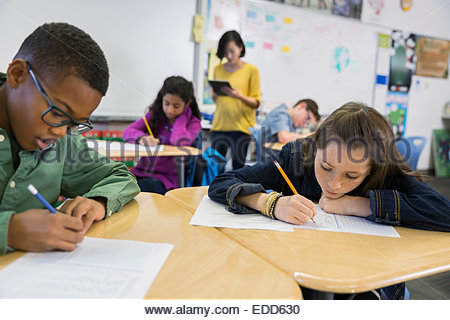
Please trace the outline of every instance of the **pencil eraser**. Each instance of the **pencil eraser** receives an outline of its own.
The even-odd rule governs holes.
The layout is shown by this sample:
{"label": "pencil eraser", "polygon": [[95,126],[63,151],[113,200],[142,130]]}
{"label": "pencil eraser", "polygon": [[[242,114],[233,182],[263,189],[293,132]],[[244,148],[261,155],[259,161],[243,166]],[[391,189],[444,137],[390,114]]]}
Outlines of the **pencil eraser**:
{"label": "pencil eraser", "polygon": [[34,195],[36,195],[38,192],[36,188],[32,185],[31,184],[27,186],[29,187],[27,187],[30,192]]}

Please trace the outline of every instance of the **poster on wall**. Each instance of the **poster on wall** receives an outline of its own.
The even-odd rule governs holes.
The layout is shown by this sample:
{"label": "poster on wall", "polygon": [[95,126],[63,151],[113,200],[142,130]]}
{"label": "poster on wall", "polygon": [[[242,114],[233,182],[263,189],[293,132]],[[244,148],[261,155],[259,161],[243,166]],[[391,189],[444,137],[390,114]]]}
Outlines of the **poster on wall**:
{"label": "poster on wall", "polygon": [[415,49],[416,47],[416,36],[412,33],[394,30],[391,35],[391,53],[389,77],[389,91],[408,92],[411,84],[411,78],[414,73],[416,61]]}
{"label": "poster on wall", "polygon": [[312,10],[319,11],[322,13],[331,14],[331,10],[333,5],[333,0],[265,0],[268,1],[282,3],[303,8]]}
{"label": "poster on wall", "polygon": [[214,104],[214,101],[212,97],[212,89],[208,81],[208,77],[209,63],[211,53],[207,51],[205,59],[206,62],[204,66],[204,71],[203,88],[204,86],[203,95],[203,104],[210,104],[210,105]]}
{"label": "poster on wall", "polygon": [[388,121],[391,123],[394,133],[395,138],[403,138],[406,126],[406,121],[408,102],[408,93],[400,92],[388,92],[386,99],[386,107],[387,111],[386,113]]}
{"label": "poster on wall", "polygon": [[433,132],[433,155],[434,159],[435,173],[436,177],[450,177],[450,130],[435,129]]}
{"label": "poster on wall", "polygon": [[207,20],[206,24],[207,26],[206,35],[207,39],[214,41],[218,41],[224,32],[231,30],[235,30],[240,32],[241,22],[241,18],[242,0],[208,0],[207,9]]}
{"label": "poster on wall", "polygon": [[[273,3],[268,1],[246,1],[246,13],[242,21],[242,36],[246,44],[245,60],[257,66],[260,73],[262,100],[265,106],[267,102],[296,102],[302,94],[313,98],[324,112],[331,113],[335,108],[351,99],[371,103],[373,99],[373,83],[375,75],[375,54],[377,50],[377,32],[380,28],[362,24],[357,21],[332,15],[323,16],[311,11]],[[246,45],[252,43],[252,47]]]}
{"label": "poster on wall", "polygon": [[206,53],[204,69],[204,79],[203,102],[204,105],[214,105],[215,103],[212,97],[212,90],[211,86],[208,81],[214,79],[214,70],[216,66],[220,64],[221,60],[216,56],[217,49],[212,49]]}
{"label": "poster on wall", "polygon": [[388,90],[388,77],[389,73],[390,53],[390,34],[380,33],[378,35],[378,46],[376,60],[376,78],[374,90],[373,103],[373,107],[381,113],[385,113],[386,98]]}
{"label": "poster on wall", "polygon": [[448,65],[449,55],[450,41],[423,37],[418,37],[418,39],[416,51],[417,59],[415,75],[442,78],[448,78]]}
{"label": "poster on wall", "polygon": [[332,14],[337,15],[348,17],[352,18],[359,19],[361,18],[362,4],[362,0],[333,0]]}
{"label": "poster on wall", "polygon": [[364,0],[362,5],[362,9],[361,20],[365,22],[372,23],[382,24],[381,22],[383,21],[385,13],[385,0]]}

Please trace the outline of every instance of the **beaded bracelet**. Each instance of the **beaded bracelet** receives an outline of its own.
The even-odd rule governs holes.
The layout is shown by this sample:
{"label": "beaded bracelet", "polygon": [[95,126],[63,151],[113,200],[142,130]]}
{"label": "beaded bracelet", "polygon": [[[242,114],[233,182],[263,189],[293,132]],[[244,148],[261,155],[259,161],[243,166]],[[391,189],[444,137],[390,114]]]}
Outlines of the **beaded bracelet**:
{"label": "beaded bracelet", "polygon": [[279,193],[274,191],[270,193],[268,197],[264,200],[261,210],[261,213],[266,216],[272,219],[275,219],[273,213],[275,205],[279,198],[282,197],[282,193]]}
{"label": "beaded bracelet", "polygon": [[273,214],[272,216],[270,210],[278,195],[278,193],[274,193],[270,198],[265,208],[266,215],[271,218],[274,219]]}
{"label": "beaded bracelet", "polygon": [[261,210],[260,210],[263,215],[266,215],[266,210],[265,212],[266,205],[268,201],[269,197],[270,199],[271,194],[269,194],[264,200],[262,205]]}
{"label": "beaded bracelet", "polygon": [[262,214],[268,216],[268,204],[271,198],[272,197],[277,193],[275,192],[271,192],[265,199],[262,205],[261,210],[260,210]]}
{"label": "beaded bracelet", "polygon": [[278,193],[276,197],[271,204],[270,208],[268,212],[268,214],[269,214],[271,218],[275,220],[276,219],[274,215],[274,212],[275,206],[278,200],[283,196],[282,193]]}

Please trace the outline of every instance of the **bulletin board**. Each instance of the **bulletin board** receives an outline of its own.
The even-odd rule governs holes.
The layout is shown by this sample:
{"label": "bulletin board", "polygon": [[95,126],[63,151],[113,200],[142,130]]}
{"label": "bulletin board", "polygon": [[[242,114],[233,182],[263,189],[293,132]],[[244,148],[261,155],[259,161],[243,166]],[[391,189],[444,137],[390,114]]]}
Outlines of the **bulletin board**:
{"label": "bulletin board", "polygon": [[355,100],[373,104],[376,56],[378,41],[378,32],[387,32],[383,27],[367,25],[355,20],[269,1],[251,0],[208,0],[206,11],[207,23],[205,34],[209,48],[214,41],[216,46],[221,34],[229,29],[228,25],[240,32],[246,47],[246,53],[243,60],[257,66],[260,73],[262,110],[267,111],[281,103],[292,104],[303,98],[311,98],[317,101],[322,114],[328,114],[347,101]]}
{"label": "bulletin board", "polygon": [[387,30],[341,17],[322,14],[300,8],[264,1],[250,0],[244,2],[245,6],[241,22],[241,34],[246,45],[246,54],[244,60],[257,66],[260,71],[262,98],[267,104],[282,102],[295,102],[301,98],[312,98],[318,102],[322,114],[329,113],[347,101],[356,100],[372,104],[374,88],[376,55],[378,40],[377,32]]}

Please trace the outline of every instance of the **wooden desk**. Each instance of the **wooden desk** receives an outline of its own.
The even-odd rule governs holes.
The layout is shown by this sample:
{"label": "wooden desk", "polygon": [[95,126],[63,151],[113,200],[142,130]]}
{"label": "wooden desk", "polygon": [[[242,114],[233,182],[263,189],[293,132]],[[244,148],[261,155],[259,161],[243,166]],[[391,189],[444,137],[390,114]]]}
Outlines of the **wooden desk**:
{"label": "wooden desk", "polygon": [[[261,230],[246,230],[217,228],[222,232],[281,269],[290,275],[296,274],[300,284],[309,288],[326,292],[343,293],[356,293],[378,288],[450,270],[450,233],[425,231],[399,227],[395,227],[402,238],[393,238],[344,233],[296,229],[293,233]],[[168,192],[165,196],[175,199],[193,214],[200,201],[207,192],[207,187],[175,189]]]}
{"label": "wooden desk", "polygon": [[[179,187],[185,187],[185,156],[196,156],[201,154],[202,150],[193,147],[183,146],[161,145],[162,150],[158,149],[158,145],[154,151],[145,150],[142,146],[114,141],[88,139],[93,145],[95,150],[96,150],[101,154],[108,157],[116,157],[120,158],[127,157],[141,157],[148,156],[146,157],[165,156],[174,156],[178,158],[176,162],[179,179]],[[124,147],[121,151],[116,149],[111,150],[110,143],[118,144],[122,144]],[[132,150],[125,149],[126,146],[131,147]]]}
{"label": "wooden desk", "polygon": [[263,147],[267,149],[270,149],[279,152],[285,144],[278,142],[272,142],[268,143],[264,143]]}
{"label": "wooden desk", "polygon": [[[295,280],[214,228],[192,226],[188,224],[191,218],[190,212],[175,204],[171,199],[157,194],[141,193],[120,212],[103,221],[97,223],[88,231],[88,236],[95,237],[134,240],[175,244],[175,246],[155,280],[146,296],[147,299],[301,299],[301,291]],[[0,257],[0,269],[24,253],[14,252]]]}
{"label": "wooden desk", "polygon": [[[94,149],[98,151],[101,154],[110,157],[141,157],[146,156],[150,157],[159,156],[193,156],[201,154],[202,150],[193,147],[183,146],[162,145],[162,150],[158,150],[158,146],[155,151],[150,151],[146,150],[142,146],[133,144],[114,141],[99,140],[89,139],[94,145]],[[121,144],[124,146],[124,150],[111,150],[109,146],[112,143],[117,144]],[[125,146],[133,146],[137,149],[133,150],[125,150]]]}

